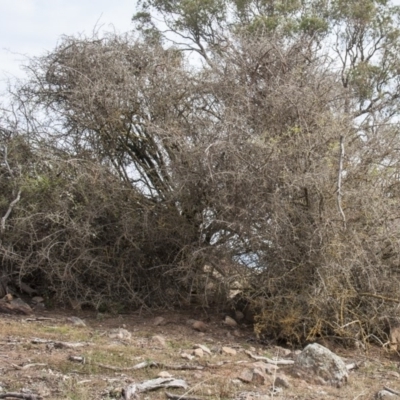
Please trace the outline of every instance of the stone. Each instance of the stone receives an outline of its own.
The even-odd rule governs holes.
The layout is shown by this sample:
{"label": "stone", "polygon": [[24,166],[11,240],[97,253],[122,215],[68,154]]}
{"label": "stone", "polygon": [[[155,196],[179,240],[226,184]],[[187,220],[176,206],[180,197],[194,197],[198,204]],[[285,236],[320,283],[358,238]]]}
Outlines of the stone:
{"label": "stone", "polygon": [[280,357],[287,357],[291,355],[292,354],[292,350],[283,348],[284,347],[276,346],[274,348],[274,353]]}
{"label": "stone", "polygon": [[111,329],[108,335],[110,339],[130,340],[132,336],[130,332],[125,329],[121,328],[117,328],[117,329]]}
{"label": "stone", "polygon": [[222,353],[229,355],[234,356],[238,353],[237,352],[236,350],[229,347],[222,347]]}
{"label": "stone", "polygon": [[79,326],[86,327],[86,323],[81,319],[79,317],[71,316],[73,317],[68,317],[66,320],[76,326]]}
{"label": "stone", "polygon": [[193,360],[194,356],[185,352],[184,352],[180,354],[180,357],[183,358],[190,360]]}
{"label": "stone", "polygon": [[40,312],[45,310],[46,308],[44,303],[38,303],[34,305],[33,310],[35,312]]}
{"label": "stone", "polygon": [[267,364],[265,368],[265,372],[270,375],[275,375],[277,371],[278,369],[279,371],[279,367],[276,365],[271,364]]}
{"label": "stone", "polygon": [[278,366],[271,364],[266,363],[261,361],[257,361],[252,364],[253,367],[259,369],[265,373],[269,374],[270,375],[276,374],[276,373],[279,368]]}
{"label": "stone", "polygon": [[291,386],[289,381],[288,378],[283,375],[278,375],[277,377],[276,375],[274,382],[274,386],[280,387],[288,389]]}
{"label": "stone", "polygon": [[395,397],[397,397],[397,395],[386,390],[381,390],[375,394],[374,399],[379,400],[383,400]]}
{"label": "stone", "polygon": [[206,346],[201,344],[196,344],[195,347],[195,349],[200,349],[205,353],[209,354],[210,355],[212,354],[210,349]]}
{"label": "stone", "polygon": [[204,322],[200,321],[194,321],[192,324],[192,328],[200,332],[206,332],[208,328],[206,324]]}
{"label": "stone", "polygon": [[395,326],[390,328],[389,341],[389,349],[393,351],[397,351],[400,350],[400,326]]}
{"label": "stone", "polygon": [[348,382],[348,371],[345,364],[341,358],[325,347],[316,343],[306,346],[304,349],[298,356],[295,361],[292,372],[296,376],[309,381],[327,384],[334,386],[340,387]]}
{"label": "stone", "polygon": [[161,326],[166,324],[166,319],[163,317],[159,316],[155,318],[153,322],[153,325],[157,326]]}
{"label": "stone", "polygon": [[400,374],[396,371],[390,371],[386,374],[389,375],[398,379],[399,377],[400,379]]}
{"label": "stone", "polygon": [[31,299],[32,303],[36,304],[38,303],[42,303],[44,302],[44,298],[40,296],[35,296]]}
{"label": "stone", "polygon": [[204,355],[204,351],[200,348],[198,348],[193,351],[193,355],[199,358],[202,358]]}
{"label": "stone", "polygon": [[242,321],[244,318],[245,317],[242,311],[236,310],[235,313],[235,317],[237,321]]}
{"label": "stone", "polygon": [[251,383],[253,379],[253,371],[249,369],[245,368],[238,377],[240,380],[246,383]]}
{"label": "stone", "polygon": [[171,378],[172,376],[169,372],[165,371],[161,371],[157,376],[157,377],[162,378]]}
{"label": "stone", "polygon": [[231,327],[235,327],[237,326],[237,322],[232,318],[230,316],[226,316],[224,322],[227,325]]}
{"label": "stone", "polygon": [[166,348],[167,346],[166,340],[163,336],[159,335],[154,335],[152,339],[154,342],[158,342],[163,348]]}
{"label": "stone", "polygon": [[252,382],[259,385],[263,385],[265,384],[267,379],[265,374],[262,370],[258,368],[254,368],[253,371]]}

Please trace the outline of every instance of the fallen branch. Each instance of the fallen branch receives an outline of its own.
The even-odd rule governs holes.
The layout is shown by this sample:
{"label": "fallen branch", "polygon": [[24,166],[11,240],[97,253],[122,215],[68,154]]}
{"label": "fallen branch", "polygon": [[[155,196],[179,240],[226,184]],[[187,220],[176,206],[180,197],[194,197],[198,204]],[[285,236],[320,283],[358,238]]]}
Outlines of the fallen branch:
{"label": "fallen branch", "polygon": [[115,371],[129,371],[141,369],[149,367],[157,367],[160,365],[156,364],[158,363],[145,361],[135,365],[131,367],[115,367],[99,363],[94,364],[99,367]]}
{"label": "fallen branch", "polygon": [[165,392],[166,395],[168,399],[175,400],[202,400],[202,398],[200,397],[194,397],[182,395],[178,395],[167,392]]}
{"label": "fallen branch", "polygon": [[145,361],[130,367],[115,367],[103,364],[97,363],[95,365],[105,369],[109,369],[115,371],[128,371],[141,369],[148,368],[160,368],[174,370],[202,370],[205,368],[201,366],[190,365],[186,364],[178,365],[172,365],[150,361]]}
{"label": "fallen branch", "polygon": [[89,344],[90,343],[74,342],[60,342],[49,340],[37,338],[33,338],[31,342],[34,344],[51,344],[55,346],[53,347],[60,348],[67,348],[74,349],[79,347],[88,346]]}
{"label": "fallen branch", "polygon": [[138,384],[132,384],[127,387],[122,391],[122,395],[125,400],[130,400],[132,397],[137,398],[137,394],[161,388],[170,388],[170,387],[187,389],[188,387],[187,383],[183,380],[170,378],[158,378],[154,379]]}
{"label": "fallen branch", "polygon": [[25,321],[28,322],[47,321],[51,321],[55,320],[55,318],[45,317],[36,317],[34,318],[26,318]]}
{"label": "fallen branch", "polygon": [[293,365],[295,361],[291,360],[287,360],[283,359],[279,360],[273,360],[267,357],[258,356],[254,355],[249,351],[246,351],[244,352],[248,355],[252,358],[258,361],[262,361],[266,362],[270,364],[277,365]]}
{"label": "fallen branch", "polygon": [[384,390],[389,392],[398,396],[400,396],[400,392],[395,390],[388,387],[383,386],[385,387],[383,388]]}
{"label": "fallen branch", "polygon": [[34,400],[38,400],[42,399],[42,397],[32,394],[17,393],[13,392],[9,392],[9,393],[0,394],[0,399],[5,399],[10,398],[10,399],[14,398],[15,399]]}

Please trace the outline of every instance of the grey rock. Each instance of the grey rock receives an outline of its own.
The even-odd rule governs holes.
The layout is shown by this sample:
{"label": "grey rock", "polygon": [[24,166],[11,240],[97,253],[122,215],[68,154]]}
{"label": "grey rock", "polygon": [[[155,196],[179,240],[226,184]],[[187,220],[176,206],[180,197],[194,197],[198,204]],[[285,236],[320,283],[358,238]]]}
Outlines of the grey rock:
{"label": "grey rock", "polygon": [[67,320],[69,322],[76,326],[81,326],[86,327],[86,323],[81,319],[79,317],[71,316],[73,317],[68,317]]}
{"label": "grey rock", "polygon": [[244,369],[238,377],[240,380],[246,383],[251,383],[253,379],[253,371],[249,369]]}
{"label": "grey rock", "polygon": [[297,356],[292,372],[296,376],[306,380],[321,384],[321,383],[339,387],[347,383],[348,379],[348,371],[345,364],[341,358],[323,346],[315,343],[308,346]]}
{"label": "grey rock", "polygon": [[276,377],[274,383],[275,386],[283,388],[290,388],[290,383],[287,377],[283,375],[279,375],[277,376]]}

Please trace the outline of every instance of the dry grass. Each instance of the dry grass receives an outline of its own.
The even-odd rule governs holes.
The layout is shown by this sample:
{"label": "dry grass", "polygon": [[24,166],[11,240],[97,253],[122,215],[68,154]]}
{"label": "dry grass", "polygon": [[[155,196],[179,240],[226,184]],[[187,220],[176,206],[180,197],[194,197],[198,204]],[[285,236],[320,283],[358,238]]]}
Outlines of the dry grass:
{"label": "dry grass", "polygon": [[[244,338],[228,337],[229,329],[221,325],[217,320],[209,322],[210,330],[204,335],[191,330],[187,325],[176,322],[163,327],[152,327],[152,318],[128,317],[126,329],[132,333],[132,340],[120,341],[109,338],[107,332],[112,328],[120,327],[122,321],[117,318],[106,318],[102,321],[86,316],[88,327],[77,327],[67,323],[64,318],[60,316],[53,321],[27,322],[22,318],[0,317],[0,357],[2,361],[0,385],[7,391],[29,389],[47,399],[118,399],[122,389],[131,383],[156,378],[162,368],[147,368],[134,371],[126,369],[147,360],[168,364],[193,364],[198,365],[215,364],[224,360],[224,365],[214,368],[205,368],[201,371],[179,370],[168,370],[174,377],[187,380],[190,388],[185,394],[212,400],[232,399],[244,392],[270,393],[270,384],[261,385],[240,383],[237,378],[243,369],[251,366],[252,362],[243,351],[250,347]],[[373,348],[369,349],[369,355],[336,347],[335,352],[350,361],[364,359],[364,363],[360,370],[352,372],[349,384],[341,389],[313,385],[290,377],[292,387],[270,398],[283,399],[334,399],[339,398],[368,400],[385,385],[398,390],[400,386],[397,382],[397,355],[392,356]],[[212,355],[190,361],[180,358],[181,351],[190,351],[196,343],[202,343],[213,351]],[[69,342],[84,342],[88,345],[75,349],[58,348],[43,344],[32,344],[33,337],[50,340]],[[235,347],[238,351],[236,356],[222,355],[217,349],[226,345]],[[258,346],[255,351],[260,355],[275,356],[279,350]],[[163,389],[146,394],[146,399],[165,399]],[[151,338],[156,334],[165,336],[167,342],[165,349]],[[72,355],[85,357],[85,363],[72,362],[68,358]],[[25,364],[44,363],[25,370],[21,369]],[[242,330],[243,335],[250,332]],[[184,394],[177,389],[175,393]],[[114,369],[108,369],[103,366],[109,366]]]}

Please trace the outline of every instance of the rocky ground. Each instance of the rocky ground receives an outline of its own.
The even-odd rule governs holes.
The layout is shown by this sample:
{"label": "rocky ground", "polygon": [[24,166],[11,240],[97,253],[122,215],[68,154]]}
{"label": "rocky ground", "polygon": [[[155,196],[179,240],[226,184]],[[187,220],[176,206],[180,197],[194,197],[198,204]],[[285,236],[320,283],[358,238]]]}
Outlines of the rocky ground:
{"label": "rocky ground", "polygon": [[[341,357],[349,369],[348,381],[340,387],[328,385],[317,384],[315,380],[296,377],[293,373],[293,361],[302,349],[290,349],[258,343],[249,327],[236,325],[230,320],[225,321],[223,316],[207,317],[201,314],[170,313],[140,314],[113,316],[86,313],[52,312],[41,311],[40,315],[26,316],[12,316],[0,313],[0,398],[47,399],[167,399],[240,399],[244,400],[273,399],[374,399],[384,387],[392,389],[392,393],[385,392],[381,398],[397,398],[395,392],[400,390],[399,356],[373,346],[365,350],[345,349],[332,343],[323,343]],[[279,365],[274,365],[276,360],[280,360]]]}

